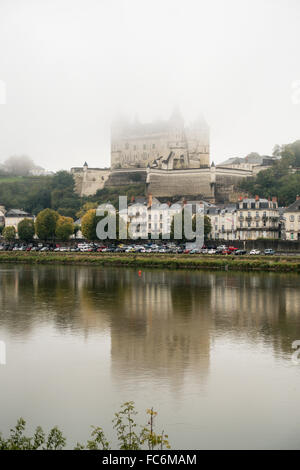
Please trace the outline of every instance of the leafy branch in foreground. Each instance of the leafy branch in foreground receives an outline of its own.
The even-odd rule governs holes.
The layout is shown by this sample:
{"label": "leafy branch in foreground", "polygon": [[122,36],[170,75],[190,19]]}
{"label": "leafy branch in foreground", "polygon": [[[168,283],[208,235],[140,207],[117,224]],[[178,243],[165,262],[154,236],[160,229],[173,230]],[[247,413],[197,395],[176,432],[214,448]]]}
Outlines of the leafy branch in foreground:
{"label": "leafy branch in foreground", "polygon": [[[134,402],[130,401],[123,404],[119,412],[115,413],[113,421],[113,426],[116,431],[120,450],[140,450],[146,447],[150,450],[157,449],[170,448],[168,437],[164,432],[157,434],[154,430],[155,425],[154,421],[157,414],[152,408],[146,411],[149,416],[149,420],[145,426],[138,425],[134,419],[137,414],[135,407]],[[21,417],[15,427],[10,430],[10,436],[5,440],[0,433],[0,450],[62,450],[66,445],[66,439],[56,425],[52,428],[47,436],[40,426],[37,427],[33,436],[28,438],[25,434],[26,421]],[[106,438],[102,428],[98,427],[92,426],[91,439],[87,441],[86,445],[78,443],[75,448],[77,450],[107,450],[111,449],[111,445]]]}

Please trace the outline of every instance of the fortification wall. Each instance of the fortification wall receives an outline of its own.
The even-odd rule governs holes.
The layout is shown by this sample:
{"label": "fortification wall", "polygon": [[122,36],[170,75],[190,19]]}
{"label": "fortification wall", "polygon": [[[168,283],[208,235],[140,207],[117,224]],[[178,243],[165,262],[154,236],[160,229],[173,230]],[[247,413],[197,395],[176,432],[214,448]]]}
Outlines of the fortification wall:
{"label": "fortification wall", "polygon": [[242,194],[238,189],[238,185],[240,181],[246,178],[253,176],[253,172],[251,170],[239,169],[232,169],[228,168],[216,167],[215,174],[215,198],[216,202],[236,202]]}
{"label": "fortification wall", "polygon": [[81,196],[87,196],[95,194],[98,190],[103,188],[110,175],[110,169],[92,168],[72,168],[71,172],[74,178],[75,184],[75,191]]}
{"label": "fortification wall", "polygon": [[116,187],[125,185],[132,184],[146,183],[147,172],[146,169],[123,169],[125,170],[119,169],[121,170],[114,170],[111,172],[106,184],[107,186],[111,186]]}
{"label": "fortification wall", "polygon": [[149,169],[147,177],[147,191],[157,197],[169,197],[185,195],[186,196],[196,196],[210,200],[214,200],[214,188],[212,183],[211,185],[210,168],[204,168],[206,169],[192,170],[175,170],[169,171]]}

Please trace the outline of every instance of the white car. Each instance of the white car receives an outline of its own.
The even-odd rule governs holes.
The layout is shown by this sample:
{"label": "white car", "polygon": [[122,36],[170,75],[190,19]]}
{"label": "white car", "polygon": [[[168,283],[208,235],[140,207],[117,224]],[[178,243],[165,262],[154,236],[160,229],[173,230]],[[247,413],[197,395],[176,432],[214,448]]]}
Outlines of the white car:
{"label": "white car", "polygon": [[252,255],[259,255],[261,253],[260,250],[252,249],[254,250],[251,250],[249,254]]}
{"label": "white car", "polygon": [[216,252],[216,250],[214,249],[210,249],[209,251],[208,249],[208,254],[215,254]]}

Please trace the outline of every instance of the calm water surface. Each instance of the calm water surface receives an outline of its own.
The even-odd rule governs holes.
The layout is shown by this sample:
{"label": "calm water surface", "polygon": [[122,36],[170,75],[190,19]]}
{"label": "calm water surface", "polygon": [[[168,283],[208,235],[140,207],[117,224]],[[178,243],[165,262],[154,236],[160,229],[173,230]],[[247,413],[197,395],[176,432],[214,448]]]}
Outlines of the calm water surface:
{"label": "calm water surface", "polygon": [[87,440],[91,424],[103,425],[108,437],[112,436],[111,418],[125,400],[134,400],[144,422],[144,410],[152,406],[159,412],[157,424],[168,433],[172,448],[300,448],[300,366],[292,362],[292,342],[300,338],[300,276],[293,275],[144,270],[139,278],[137,269],[60,266],[42,267],[1,265],[0,270],[0,340],[6,341],[8,364],[0,366],[0,428],[5,434],[21,415],[30,423],[29,430],[40,424],[46,429],[57,423],[68,438],[68,447]]}

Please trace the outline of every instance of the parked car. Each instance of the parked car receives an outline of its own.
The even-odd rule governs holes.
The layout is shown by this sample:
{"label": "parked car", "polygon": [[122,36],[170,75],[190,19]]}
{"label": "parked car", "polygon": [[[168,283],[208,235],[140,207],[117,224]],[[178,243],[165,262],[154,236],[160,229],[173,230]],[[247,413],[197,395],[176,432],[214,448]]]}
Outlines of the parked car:
{"label": "parked car", "polygon": [[274,255],[275,253],[276,252],[272,249],[265,249],[264,252],[265,255]]}
{"label": "parked car", "polygon": [[252,255],[260,255],[261,251],[260,253],[260,250],[252,249],[249,254]]}
{"label": "parked car", "polygon": [[234,253],[234,255],[238,256],[240,255],[244,255],[248,252],[245,250],[236,250]]}

